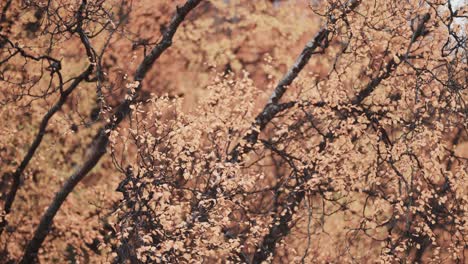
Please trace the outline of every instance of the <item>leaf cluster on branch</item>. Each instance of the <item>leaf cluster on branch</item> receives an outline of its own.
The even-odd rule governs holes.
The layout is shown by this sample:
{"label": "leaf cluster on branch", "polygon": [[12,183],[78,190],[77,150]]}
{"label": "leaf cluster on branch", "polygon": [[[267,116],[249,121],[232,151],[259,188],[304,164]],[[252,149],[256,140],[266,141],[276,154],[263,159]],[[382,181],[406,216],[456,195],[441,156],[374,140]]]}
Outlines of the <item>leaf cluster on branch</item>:
{"label": "leaf cluster on branch", "polygon": [[360,263],[374,262],[465,263],[467,256],[467,123],[467,9],[449,0],[400,1],[334,0],[291,3],[287,1],[258,1],[192,0],[180,1],[84,0],[24,1],[20,3],[8,0],[0,5],[0,118],[4,124],[0,131],[0,263],[65,262],[160,263],[313,263],[319,262]]}

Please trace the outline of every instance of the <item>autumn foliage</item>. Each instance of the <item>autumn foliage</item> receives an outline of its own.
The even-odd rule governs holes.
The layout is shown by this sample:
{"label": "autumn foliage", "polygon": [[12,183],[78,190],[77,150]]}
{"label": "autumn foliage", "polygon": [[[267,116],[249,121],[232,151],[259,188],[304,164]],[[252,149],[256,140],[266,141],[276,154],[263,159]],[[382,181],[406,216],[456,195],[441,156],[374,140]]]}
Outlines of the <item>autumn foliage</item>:
{"label": "autumn foliage", "polygon": [[467,36],[468,8],[458,1],[442,0],[319,0],[307,1],[189,0],[185,1],[123,0],[35,0],[23,1],[3,0],[0,9],[0,263],[408,263],[467,263],[468,229]]}

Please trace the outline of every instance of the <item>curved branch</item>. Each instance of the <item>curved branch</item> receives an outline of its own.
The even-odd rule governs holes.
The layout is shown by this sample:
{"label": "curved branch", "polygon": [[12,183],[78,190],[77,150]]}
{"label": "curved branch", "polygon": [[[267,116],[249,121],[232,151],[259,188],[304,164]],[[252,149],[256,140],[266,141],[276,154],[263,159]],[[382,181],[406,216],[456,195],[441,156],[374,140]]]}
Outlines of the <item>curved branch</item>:
{"label": "curved branch", "polygon": [[[283,205],[283,210],[284,214],[276,215],[274,222],[279,224],[273,224],[268,233],[264,238],[261,244],[254,254],[253,263],[261,263],[267,259],[272,254],[273,254],[277,243],[289,233],[291,229],[289,223],[292,219],[294,214],[301,203],[305,196],[305,190],[298,190],[291,194]],[[392,59],[386,66],[384,72],[369,82],[356,98],[351,101],[351,104],[358,105],[374,91],[382,81],[390,77],[391,73],[394,72],[399,64],[394,61],[394,59]],[[304,170],[304,181],[306,181],[312,177],[312,171]],[[430,19],[425,15],[425,19],[420,22],[424,25]],[[416,37],[422,36],[420,34]],[[415,41],[413,40],[409,45]],[[321,149],[322,152],[325,149]]]}
{"label": "curved branch", "polygon": [[[313,54],[322,52],[328,47],[330,42],[328,38],[332,32],[333,28],[329,25],[325,25],[305,46],[293,65],[278,83],[264,108],[256,117],[251,130],[242,139],[248,143],[244,145],[237,144],[230,153],[229,162],[238,162],[241,155],[251,151],[253,146],[258,141],[258,135],[275,116],[287,108],[280,107],[279,102],[289,86],[296,78],[311,58]],[[341,19],[354,10],[359,4],[361,0],[349,0],[343,11],[342,15],[337,18],[332,17],[329,22],[332,26],[340,19]],[[316,50],[321,47],[321,51]]]}
{"label": "curved branch", "polygon": [[[109,140],[109,132],[115,129],[119,124],[130,112],[130,106],[134,103],[138,96],[138,92],[122,102],[118,107],[110,122],[105,127],[100,130],[92,147],[90,154],[82,165],[68,178],[63,186],[56,194],[53,200],[42,217],[39,225],[36,229],[33,237],[29,242],[26,248],[20,263],[24,264],[33,262],[36,258],[38,252],[48,233],[53,222],[53,219],[67,197],[75,187],[99,161],[106,152],[106,148]],[[170,47],[172,43],[172,39],[176,32],[179,26],[185,18],[187,14],[199,4],[202,0],[188,0],[182,7],[178,7],[168,27],[167,31],[163,34],[163,38],[143,60],[140,64],[135,73],[134,78],[138,83],[137,91],[141,90],[141,82],[154,63],[166,49]]]}
{"label": "curved branch", "polygon": [[[40,145],[46,132],[47,127],[51,118],[62,108],[69,96],[78,86],[81,82],[89,78],[93,71],[96,60],[94,51],[82,27],[84,18],[83,18],[82,14],[86,5],[86,0],[84,0],[77,12],[77,16],[78,22],[76,31],[79,35],[80,39],[86,50],[90,64],[78,77],[76,77],[66,90],[63,90],[63,84],[60,80],[59,90],[61,91],[59,100],[54,104],[42,118],[38,131],[32,143],[20,164],[12,175],[13,181],[5,200],[4,211],[5,216],[10,213],[14,201],[21,182],[21,176],[36,152]],[[53,74],[56,70],[61,81],[61,75],[59,71],[61,67],[59,61],[49,56],[45,56],[35,57],[27,53],[22,49],[7,39],[23,57],[29,58],[37,61],[44,59],[48,60],[55,68],[51,68],[51,74]],[[0,236],[8,222],[5,218],[0,223]]]}

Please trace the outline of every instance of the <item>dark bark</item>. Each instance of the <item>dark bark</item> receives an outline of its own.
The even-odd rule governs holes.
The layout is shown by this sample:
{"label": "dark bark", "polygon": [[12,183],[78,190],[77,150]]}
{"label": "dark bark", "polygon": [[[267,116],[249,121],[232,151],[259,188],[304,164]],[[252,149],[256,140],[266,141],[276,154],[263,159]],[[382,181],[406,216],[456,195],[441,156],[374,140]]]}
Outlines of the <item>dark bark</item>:
{"label": "dark bark", "polygon": [[136,93],[130,98],[122,102],[117,108],[111,121],[102,128],[96,138],[95,142],[91,147],[91,153],[80,167],[70,176],[62,187],[57,193],[46,212],[42,217],[39,226],[37,227],[33,237],[26,247],[24,254],[20,262],[24,264],[33,262],[36,258],[38,252],[48,233],[53,222],[53,219],[68,195],[72,192],[75,187],[99,161],[106,152],[107,145],[109,140],[109,132],[117,127],[120,123],[130,112],[130,106],[134,103],[138,96],[138,92],[141,88],[141,82],[154,63],[166,49],[170,47],[172,43],[172,39],[175,34],[177,29],[185,18],[187,14],[199,4],[202,0],[188,0],[182,7],[178,7],[162,39],[142,61],[134,74],[134,80],[139,82]]}
{"label": "dark bark", "polygon": [[[252,150],[252,145],[257,142],[259,134],[276,115],[282,111],[293,106],[291,103],[285,104],[279,104],[282,97],[287,90],[288,86],[291,85],[308,62],[313,54],[321,53],[330,45],[329,37],[332,32],[332,28],[327,25],[322,28],[315,36],[313,39],[308,42],[295,62],[292,66],[279,82],[276,87],[269,100],[262,111],[257,115],[253,124],[252,125],[253,129],[246,134],[243,139],[247,144],[243,145],[237,144],[230,153],[229,162],[238,162],[241,155]],[[352,11],[359,5],[360,1],[358,0],[349,0],[341,16],[337,18],[331,18],[329,22],[331,24],[335,24],[338,20],[342,18]],[[322,48],[321,51],[317,49]]]}
{"label": "dark bark", "polygon": [[[36,152],[41,143],[43,138],[46,133],[46,129],[48,125],[50,120],[61,108],[66,101],[68,97],[79,84],[91,74],[93,67],[90,65],[83,73],[76,78],[73,82],[61,95],[59,99],[55,104],[44,116],[40,124],[38,132],[36,135],[34,140],[20,164],[12,175],[13,182],[8,193],[6,197],[4,208],[5,214],[9,214],[17,193],[19,189],[21,180],[21,176]],[[7,224],[6,220],[0,223],[0,236],[2,233],[4,228]]]}
{"label": "dark bark", "polygon": [[[90,63],[86,70],[74,79],[67,89],[63,90],[63,84],[60,70],[61,68],[60,61],[46,55],[37,57],[31,55],[7,39],[5,40],[18,51],[13,54],[19,54],[24,57],[38,61],[42,60],[46,60],[50,63],[51,77],[55,74],[59,75],[60,84],[59,82],[60,97],[58,101],[52,106],[42,119],[37,133],[34,140],[20,164],[12,175],[13,182],[6,197],[4,208],[5,215],[9,214],[17,193],[19,189],[21,180],[21,176],[36,152],[40,145],[46,132],[46,129],[51,119],[62,107],[68,98],[81,82],[88,79],[94,70],[95,59],[94,52],[88,38],[84,33],[82,26],[84,19],[82,15],[87,2],[84,0],[77,12],[77,21],[78,19],[76,30],[85,49],[89,59]],[[0,224],[0,236],[8,222],[5,218]]]}
{"label": "dark bark", "polygon": [[[278,224],[273,223],[273,225],[270,229],[268,234],[264,238],[261,245],[257,249],[254,255],[252,263],[261,263],[274,253],[277,243],[289,233],[291,228],[289,224],[294,214],[296,209],[302,202],[305,196],[305,191],[299,190],[292,193],[292,196],[289,197],[283,205],[283,209],[286,213],[284,215],[276,216],[274,222],[277,222]],[[378,86],[382,81],[390,77],[392,72],[394,72],[399,64],[392,59],[388,62],[383,73],[370,81],[351,103],[355,105],[360,105]],[[418,25],[418,28],[423,27],[429,20],[429,16],[426,14],[420,22],[423,26]],[[304,181],[307,181],[312,175],[313,170],[304,173]],[[418,33],[418,36],[412,38],[409,45],[410,45],[423,34]],[[321,151],[326,150],[323,147]]]}

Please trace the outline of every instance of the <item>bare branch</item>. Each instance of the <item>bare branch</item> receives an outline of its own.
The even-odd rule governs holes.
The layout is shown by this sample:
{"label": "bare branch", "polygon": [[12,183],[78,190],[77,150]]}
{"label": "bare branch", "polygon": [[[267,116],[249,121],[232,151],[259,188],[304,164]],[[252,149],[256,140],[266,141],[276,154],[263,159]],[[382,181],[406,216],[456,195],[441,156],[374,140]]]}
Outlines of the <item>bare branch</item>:
{"label": "bare branch", "polygon": [[[322,52],[328,47],[330,42],[328,38],[332,32],[334,24],[356,8],[360,2],[359,0],[350,0],[343,9],[343,14],[338,18],[331,18],[328,24],[323,27],[306,45],[293,65],[278,83],[264,108],[256,117],[251,130],[242,138],[248,143],[242,147],[239,143],[231,151],[229,160],[232,162],[238,162],[241,155],[248,152],[252,149],[252,145],[256,143],[258,138],[259,132],[263,130],[266,126],[279,112],[283,111],[288,108],[278,106],[278,104],[288,87],[296,78],[311,58],[313,54],[318,53],[317,48],[322,48]],[[293,105],[288,105],[289,107]]]}
{"label": "bare branch", "polygon": [[[20,186],[21,176],[39,147],[46,132],[46,129],[52,117],[60,110],[67,100],[70,94],[77,88],[80,83],[88,78],[94,70],[95,60],[95,54],[87,36],[82,29],[83,19],[82,13],[86,5],[86,1],[84,0],[77,12],[77,17],[78,21],[76,31],[79,35],[82,43],[86,50],[90,64],[80,75],[76,77],[66,90],[63,90],[63,84],[61,75],[58,71],[61,69],[60,62],[58,60],[46,55],[37,57],[31,55],[27,53],[22,49],[16,45],[14,45],[18,52],[24,57],[38,61],[44,59],[48,60],[51,65],[51,74],[57,72],[60,80],[59,89],[61,91],[59,100],[49,109],[42,119],[37,133],[32,143],[20,164],[12,175],[13,182],[7,195],[4,207],[5,215],[9,214],[18,190]],[[0,236],[5,228],[4,227],[8,224],[6,219],[0,223]]]}
{"label": "bare branch", "polygon": [[[30,263],[36,259],[38,251],[49,232],[53,219],[60,208],[62,204],[70,193],[81,180],[99,161],[106,152],[107,145],[109,140],[109,132],[117,127],[122,120],[130,113],[130,105],[139,97],[137,92],[129,99],[127,99],[120,104],[110,122],[105,127],[101,129],[92,147],[90,154],[83,163],[66,181],[56,195],[45,213],[42,217],[39,225],[36,229],[34,236],[28,244],[20,263]],[[171,46],[173,37],[187,14],[199,4],[202,0],[189,0],[183,6],[178,8],[161,40],[143,60],[139,66],[135,74],[134,79],[139,82],[138,91],[141,87],[141,82],[146,74],[151,68],[154,63],[165,50]]]}
{"label": "bare branch", "polygon": [[[284,212],[275,217],[273,224],[268,234],[264,238],[261,245],[257,249],[253,259],[253,263],[260,263],[268,258],[272,254],[273,254],[277,243],[289,233],[291,228],[289,224],[292,219],[294,214],[301,203],[305,196],[305,191],[300,189],[301,190],[294,190],[282,206]],[[383,73],[370,81],[366,86],[351,103],[355,105],[358,105],[372,93],[384,79],[387,79],[396,68],[397,64],[394,59],[392,59],[386,66]],[[297,184],[299,186],[300,183],[306,181],[311,178],[314,170],[312,169],[304,170],[304,179]],[[423,28],[424,25],[430,19],[426,14],[421,22],[423,26],[418,25],[418,28]],[[410,45],[415,41],[412,40],[409,45]],[[423,35],[418,33],[418,37]],[[324,151],[323,147],[320,151]]]}

